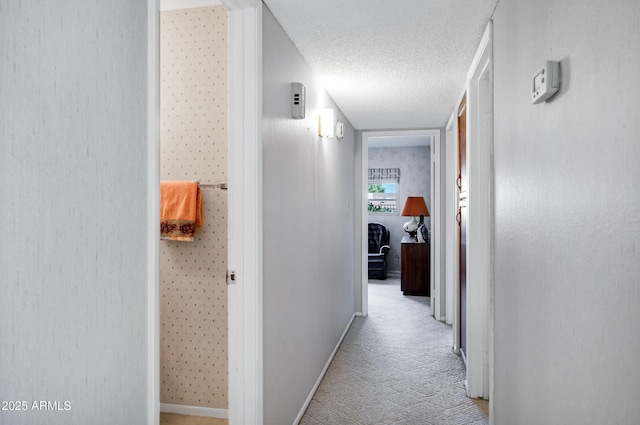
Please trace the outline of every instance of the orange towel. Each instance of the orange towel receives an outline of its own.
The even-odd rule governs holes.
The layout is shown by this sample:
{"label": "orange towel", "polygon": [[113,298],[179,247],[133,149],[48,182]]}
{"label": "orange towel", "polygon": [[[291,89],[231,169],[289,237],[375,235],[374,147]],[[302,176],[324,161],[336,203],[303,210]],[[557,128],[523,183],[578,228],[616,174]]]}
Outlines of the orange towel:
{"label": "orange towel", "polygon": [[160,186],[161,192],[160,217],[161,223],[161,239],[185,241],[193,241],[196,234],[201,230],[204,219],[202,211],[202,197],[200,188],[198,182],[178,181],[162,181]]}

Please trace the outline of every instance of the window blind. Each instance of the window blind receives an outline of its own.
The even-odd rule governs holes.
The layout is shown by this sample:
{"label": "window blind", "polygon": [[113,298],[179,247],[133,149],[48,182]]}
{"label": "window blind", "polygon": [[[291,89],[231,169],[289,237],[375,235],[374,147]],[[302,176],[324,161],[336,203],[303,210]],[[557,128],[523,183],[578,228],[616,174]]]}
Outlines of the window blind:
{"label": "window blind", "polygon": [[400,168],[368,168],[368,184],[377,184],[396,183],[396,184],[400,182]]}

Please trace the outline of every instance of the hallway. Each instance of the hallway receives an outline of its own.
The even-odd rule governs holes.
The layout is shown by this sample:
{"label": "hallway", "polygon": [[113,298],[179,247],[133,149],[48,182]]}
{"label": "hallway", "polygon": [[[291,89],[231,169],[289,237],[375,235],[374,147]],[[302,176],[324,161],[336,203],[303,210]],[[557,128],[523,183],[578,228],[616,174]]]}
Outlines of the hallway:
{"label": "hallway", "polygon": [[390,278],[385,281],[369,281],[369,316],[356,318],[300,423],[304,425],[365,424],[475,425],[488,424],[488,402],[466,398],[463,382],[465,374],[463,360],[452,352],[452,334],[451,327],[434,320],[430,312],[429,297],[402,296],[399,278]]}

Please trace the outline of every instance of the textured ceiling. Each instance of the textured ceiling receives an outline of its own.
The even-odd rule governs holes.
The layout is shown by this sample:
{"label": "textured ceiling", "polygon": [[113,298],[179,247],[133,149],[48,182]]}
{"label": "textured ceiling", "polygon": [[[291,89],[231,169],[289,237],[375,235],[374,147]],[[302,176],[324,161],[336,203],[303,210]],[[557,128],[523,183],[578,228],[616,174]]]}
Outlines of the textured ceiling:
{"label": "textured ceiling", "polygon": [[498,0],[264,0],[326,89],[356,129],[365,130],[426,128],[444,127],[463,89],[466,75],[485,28]]}

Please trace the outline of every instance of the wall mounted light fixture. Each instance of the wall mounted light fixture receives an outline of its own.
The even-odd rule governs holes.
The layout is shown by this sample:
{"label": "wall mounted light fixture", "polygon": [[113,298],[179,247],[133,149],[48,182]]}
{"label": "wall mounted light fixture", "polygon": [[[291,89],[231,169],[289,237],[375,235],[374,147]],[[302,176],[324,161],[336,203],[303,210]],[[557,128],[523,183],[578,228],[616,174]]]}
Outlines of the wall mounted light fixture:
{"label": "wall mounted light fixture", "polygon": [[318,131],[320,137],[334,137],[335,124],[334,111],[332,108],[326,108],[321,110],[321,113],[319,117],[319,122]]}

